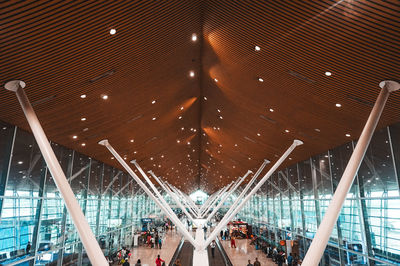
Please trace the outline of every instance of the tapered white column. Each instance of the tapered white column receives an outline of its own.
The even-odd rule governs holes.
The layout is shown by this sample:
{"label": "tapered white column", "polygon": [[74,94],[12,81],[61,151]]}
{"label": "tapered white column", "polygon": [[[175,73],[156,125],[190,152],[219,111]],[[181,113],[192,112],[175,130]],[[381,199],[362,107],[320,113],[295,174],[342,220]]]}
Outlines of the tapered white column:
{"label": "tapered white column", "polygon": [[177,204],[189,219],[197,226],[196,222],[195,221],[191,215],[190,215],[186,209],[186,207],[184,207],[175,194],[164,185],[161,181],[152,171],[148,171],[148,173],[150,173],[156,181],[163,189]]}
{"label": "tapered white column", "polygon": [[114,156],[117,160],[131,176],[139,185],[146,193],[161,209],[165,213],[180,230],[185,237],[193,246],[197,248],[198,246],[197,242],[194,239],[191,235],[186,229],[185,227],[174,213],[170,213],[168,209],[164,207],[164,206],[154,195],[143,182],[134,172],[129,166],[115,150],[108,141],[109,140],[103,140],[99,142],[99,144],[105,146]]}
{"label": "tapered white column", "polygon": [[344,202],[354,180],[356,174],[364,157],[376,127],[390,93],[400,89],[400,84],[394,81],[384,81],[380,83],[381,90],[363,130],[355,148],[337,187],[329,205],[326,211],[323,219],[317,231],[305,257],[302,265],[311,266],[318,265],[323,254],[339,215]]}
{"label": "tapered white column", "polygon": [[24,91],[25,83],[22,81],[17,80],[8,82],[4,85],[6,89],[15,92],[38,145],[45,160],[49,170],[53,177],[55,183],[64,201],[73,222],[92,265],[108,266],[108,264],[91,229],[71,188],[49,142],[31,105]]}
{"label": "tapered white column", "polygon": [[225,202],[231,195],[239,186],[252,171],[248,170],[248,172],[241,178],[239,178],[238,182],[223,196],[221,200],[213,210],[210,215],[207,216],[205,223],[209,222],[211,219],[215,214],[221,207]]}
{"label": "tapered white column", "polygon": [[263,163],[259,168],[256,173],[250,181],[251,182],[248,182],[246,186],[239,195],[233,203],[223,218],[226,216],[227,217],[235,210],[241,199],[245,196],[247,192],[255,181],[256,181],[258,177],[261,173],[267,164],[271,162],[270,161],[265,159]]}
{"label": "tapered white column", "polygon": [[205,249],[217,235],[226,224],[240,211],[247,202],[257,191],[267,180],[296,147],[303,144],[303,142],[299,140],[294,140],[293,144],[290,146],[280,158],[265,175],[257,184],[251,191],[241,202],[229,216],[224,215],[224,217],[216,227],[210,235],[205,242],[202,247],[203,248]]}

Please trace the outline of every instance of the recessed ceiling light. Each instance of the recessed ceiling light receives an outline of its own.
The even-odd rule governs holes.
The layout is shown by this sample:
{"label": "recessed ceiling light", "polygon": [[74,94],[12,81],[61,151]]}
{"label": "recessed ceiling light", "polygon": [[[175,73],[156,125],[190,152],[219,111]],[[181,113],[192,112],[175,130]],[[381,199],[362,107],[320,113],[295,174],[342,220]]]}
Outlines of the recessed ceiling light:
{"label": "recessed ceiling light", "polygon": [[197,35],[194,33],[193,33],[191,38],[193,42],[197,41]]}
{"label": "recessed ceiling light", "polygon": [[131,139],[130,142],[133,143],[134,141],[134,139]]}
{"label": "recessed ceiling light", "polygon": [[136,152],[138,151],[134,151],[134,154],[138,153]]}
{"label": "recessed ceiling light", "polygon": [[289,160],[292,160],[291,156],[290,158],[289,156]]}
{"label": "recessed ceiling light", "polygon": [[180,140],[177,140],[177,143],[180,143]]}
{"label": "recessed ceiling light", "polygon": [[218,82],[218,79],[216,78],[213,79],[215,80],[213,81]]}
{"label": "recessed ceiling light", "polygon": [[156,117],[153,117],[152,119],[153,121],[156,120]]}
{"label": "recessed ceiling light", "polygon": [[260,51],[262,49],[258,46],[255,46],[255,51]]}
{"label": "recessed ceiling light", "polygon": [[83,99],[86,98],[86,94],[82,94],[80,97]]}
{"label": "recessed ceiling light", "polygon": [[184,109],[183,105],[181,108],[180,106],[180,110],[183,110]]}
{"label": "recessed ceiling light", "polygon": [[150,157],[150,160],[153,160],[153,157]]}
{"label": "recessed ceiling light", "polygon": [[190,71],[189,73],[190,77],[194,77],[195,76],[195,72],[194,71]]}
{"label": "recessed ceiling light", "polygon": [[164,155],[161,155],[161,158],[164,158]]}
{"label": "recessed ceiling light", "polygon": [[337,107],[341,107],[341,104],[340,103],[336,103],[335,107],[336,106]]}
{"label": "recessed ceiling light", "polygon": [[257,133],[257,136],[261,136],[261,134],[259,133]]}
{"label": "recessed ceiling light", "polygon": [[19,165],[23,164],[23,161],[18,161],[18,164],[21,164]]}
{"label": "recessed ceiling light", "polygon": [[216,110],[220,113],[222,111],[219,109]]}
{"label": "recessed ceiling light", "polygon": [[274,109],[270,108],[269,110],[270,112],[274,112]]}
{"label": "recessed ceiling light", "polygon": [[291,132],[287,129],[285,129],[285,132],[287,133]]}
{"label": "recessed ceiling light", "polygon": [[150,103],[155,104],[156,102],[156,100],[154,100]]}
{"label": "recessed ceiling light", "polygon": [[107,100],[108,99],[108,95],[103,95],[101,96],[103,100]]}
{"label": "recessed ceiling light", "polygon": [[264,81],[260,76],[258,79],[259,82],[264,82]]}
{"label": "recessed ceiling light", "polygon": [[114,35],[116,33],[116,29],[111,29],[110,32],[111,35]]}
{"label": "recessed ceiling light", "polygon": [[86,119],[87,118],[83,117],[82,116],[81,121],[86,121]]}
{"label": "recessed ceiling light", "polygon": [[251,160],[251,157],[248,157],[248,160]]}
{"label": "recessed ceiling light", "polygon": [[207,100],[207,97],[204,96],[203,99],[206,100]]}
{"label": "recessed ceiling light", "polygon": [[111,160],[114,160],[114,157],[111,157]]}
{"label": "recessed ceiling light", "polygon": [[182,127],[181,129],[183,132],[184,128],[184,127]]}
{"label": "recessed ceiling light", "polygon": [[346,137],[350,137],[351,135],[347,133],[348,134],[345,134]]}
{"label": "recessed ceiling light", "polygon": [[190,142],[187,142],[188,145],[190,145]]}
{"label": "recessed ceiling light", "polygon": [[82,143],[81,146],[86,146],[86,144],[84,143]]}
{"label": "recessed ceiling light", "polygon": [[224,118],[221,116],[218,117],[222,120]]}
{"label": "recessed ceiling light", "polygon": [[239,144],[234,144],[235,147],[239,146],[237,145]]}
{"label": "recessed ceiling light", "polygon": [[328,71],[326,72],[325,73],[326,76],[331,76],[332,74],[332,73]]}
{"label": "recessed ceiling light", "polygon": [[77,139],[77,136],[75,135],[71,138],[76,139]]}
{"label": "recessed ceiling light", "polygon": [[317,132],[320,132],[320,129],[317,128],[313,129]]}
{"label": "recessed ceiling light", "polygon": [[182,119],[182,116],[179,116],[178,119]]}

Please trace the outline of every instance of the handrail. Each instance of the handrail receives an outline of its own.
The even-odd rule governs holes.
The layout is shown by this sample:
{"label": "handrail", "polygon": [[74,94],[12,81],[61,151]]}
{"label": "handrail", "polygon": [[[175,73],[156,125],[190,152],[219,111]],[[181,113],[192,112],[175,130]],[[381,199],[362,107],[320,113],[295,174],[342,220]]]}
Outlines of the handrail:
{"label": "handrail", "polygon": [[174,254],[169,263],[169,266],[173,266],[179,255],[181,251],[182,247],[184,243],[184,237],[182,237],[180,243],[174,253]]}
{"label": "handrail", "polygon": [[233,265],[231,261],[226,253],[224,249],[220,243],[218,236],[216,239],[216,244],[219,250],[221,255],[222,255],[224,262],[225,265],[228,266],[233,266]]}

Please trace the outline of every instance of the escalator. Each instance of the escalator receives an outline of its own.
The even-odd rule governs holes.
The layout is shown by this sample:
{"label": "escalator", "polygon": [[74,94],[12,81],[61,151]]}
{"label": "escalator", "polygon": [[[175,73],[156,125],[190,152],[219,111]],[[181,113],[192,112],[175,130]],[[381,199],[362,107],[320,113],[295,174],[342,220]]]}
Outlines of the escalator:
{"label": "escalator", "polygon": [[179,259],[181,263],[182,266],[192,266],[193,264],[193,251],[194,249],[192,244],[188,241],[184,241],[183,238],[182,239],[171,260],[169,264],[169,266],[173,266],[176,260]]}
{"label": "escalator", "polygon": [[233,265],[230,260],[220,242],[218,238],[217,237],[216,242],[215,255],[213,259],[212,254],[212,252],[210,246],[208,246],[208,250],[209,266],[223,266],[221,265],[228,266],[233,266]]}

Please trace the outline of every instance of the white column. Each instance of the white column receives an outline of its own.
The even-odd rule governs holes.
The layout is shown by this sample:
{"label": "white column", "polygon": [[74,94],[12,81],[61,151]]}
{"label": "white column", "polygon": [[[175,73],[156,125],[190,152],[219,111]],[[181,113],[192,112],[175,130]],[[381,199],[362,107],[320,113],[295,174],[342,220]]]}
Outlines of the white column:
{"label": "white column", "polygon": [[129,166],[122,158],[114,149],[107,140],[103,140],[99,142],[99,144],[105,146],[114,156],[117,160],[124,168],[146,193],[151,198],[155,201],[155,202],[164,212],[181,231],[182,233],[188,241],[190,241],[193,246],[196,247],[198,246],[196,242],[191,235],[186,229],[185,227],[178,218],[172,211],[171,215],[168,210],[159,201],[147,187],[143,182],[134,172]]}
{"label": "white column", "polygon": [[202,247],[202,248],[206,248],[210,243],[217,235],[220,231],[228,222],[230,220],[240,211],[247,202],[274,172],[296,147],[303,144],[303,142],[299,140],[294,140],[293,144],[292,144],[280,158],[251,191],[241,202],[232,213],[228,216],[225,215],[224,217],[210,235],[207,239],[205,243]]}
{"label": "white column", "polygon": [[32,130],[34,136],[56,185],[64,201],[73,222],[87,253],[92,265],[108,266],[108,264],[91,229],[71,188],[49,142],[31,105],[24,91],[25,83],[22,81],[17,80],[8,82],[4,85],[6,89],[15,92],[29,124]]}
{"label": "white column", "polygon": [[186,209],[186,207],[184,207],[175,194],[173,194],[171,190],[164,185],[160,180],[152,171],[148,171],[148,173],[150,173],[156,181],[164,190],[177,204],[189,219],[196,225],[195,221],[191,215],[190,215]]}
{"label": "white column", "polygon": [[248,172],[241,178],[239,178],[238,182],[223,196],[221,200],[213,210],[210,215],[206,218],[206,223],[210,220],[221,207],[225,202],[231,195],[239,186],[252,171],[248,170]]}
{"label": "white column", "polygon": [[303,265],[318,265],[323,254],[339,215],[343,204],[354,180],[356,174],[364,157],[369,144],[390,93],[400,89],[400,84],[393,81],[384,81],[380,83],[381,90],[362,132],[355,148],[337,187],[329,205],[326,211],[323,219],[317,231],[305,257],[303,261]]}
{"label": "white column", "polygon": [[227,186],[223,189],[223,190],[213,201],[208,207],[208,208],[203,211],[200,216],[203,218],[205,214],[206,215],[211,209],[211,208],[215,207],[214,204],[220,200],[229,188],[230,187],[234,184],[232,182]]}
{"label": "white column", "polygon": [[192,208],[182,195],[171,185],[166,182],[165,183],[164,185],[171,190],[175,190],[173,192],[181,202],[182,203],[187,206],[187,207],[191,213],[197,217],[198,215],[198,214],[194,208]]}

